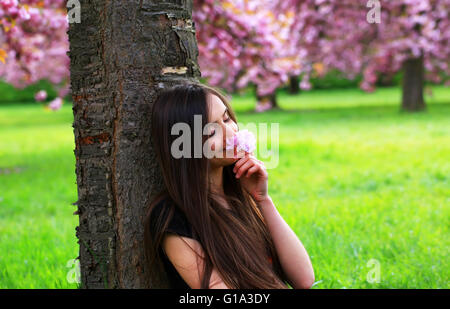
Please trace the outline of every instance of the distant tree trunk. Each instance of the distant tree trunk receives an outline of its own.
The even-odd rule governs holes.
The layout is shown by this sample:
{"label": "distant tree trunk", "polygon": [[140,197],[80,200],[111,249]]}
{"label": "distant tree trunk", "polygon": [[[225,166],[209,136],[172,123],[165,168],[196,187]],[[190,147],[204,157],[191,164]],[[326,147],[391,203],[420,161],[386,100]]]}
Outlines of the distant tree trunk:
{"label": "distant tree trunk", "polygon": [[289,87],[288,89],[290,94],[298,94],[300,91],[299,83],[299,79],[298,76],[290,76],[289,79]]}
{"label": "distant tree trunk", "polygon": [[115,1],[99,0],[95,1],[83,1],[81,7],[81,23],[72,23],[69,28],[71,85],[73,102],[76,167],[78,199],[74,204],[78,205],[79,225],[75,230],[80,248],[81,288],[156,288],[167,287],[167,279],[162,269],[157,277],[149,278],[149,267],[146,263],[142,244],[144,212],[151,199],[163,186],[161,175],[152,149],[150,131],[151,108],[160,89],[176,83],[183,79],[198,80],[200,73],[197,63],[198,52],[194,26],[192,22],[192,0],[139,0]]}
{"label": "distant tree trunk", "polygon": [[276,90],[272,93],[263,96],[259,95],[257,89],[258,89],[256,85],[255,86],[255,93],[257,101],[257,105],[255,109],[258,112],[262,112],[266,110],[275,109],[279,109],[279,108],[276,96]]}
{"label": "distant tree trunk", "polygon": [[388,87],[393,86],[393,75],[389,75],[385,74],[381,76],[379,81],[379,85],[383,87]]}
{"label": "distant tree trunk", "polygon": [[403,74],[402,105],[402,109],[408,111],[417,111],[425,109],[425,104],[423,96],[424,78],[424,72],[423,55],[419,58],[413,58],[406,60],[403,64]]}

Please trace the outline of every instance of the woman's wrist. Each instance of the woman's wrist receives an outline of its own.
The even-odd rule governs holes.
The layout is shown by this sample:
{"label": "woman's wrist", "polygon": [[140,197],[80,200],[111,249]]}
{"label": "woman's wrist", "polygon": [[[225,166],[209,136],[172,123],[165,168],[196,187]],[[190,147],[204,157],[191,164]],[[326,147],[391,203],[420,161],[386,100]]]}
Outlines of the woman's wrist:
{"label": "woman's wrist", "polygon": [[267,195],[261,198],[256,201],[258,207],[261,208],[262,208],[268,205],[273,205],[272,199],[271,199],[270,195],[267,194]]}

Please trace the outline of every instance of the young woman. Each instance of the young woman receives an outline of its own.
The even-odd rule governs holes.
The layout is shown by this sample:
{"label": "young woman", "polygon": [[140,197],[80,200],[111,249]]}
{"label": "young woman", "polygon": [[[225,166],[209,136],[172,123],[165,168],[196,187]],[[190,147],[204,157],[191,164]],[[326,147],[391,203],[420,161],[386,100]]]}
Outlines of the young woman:
{"label": "young woman", "polygon": [[[291,288],[310,288],[314,281],[314,273],[308,254],[298,238],[278,212],[268,193],[268,174],[263,163],[256,158],[253,153],[239,153],[226,151],[226,140],[238,132],[237,120],[226,97],[218,90],[201,84],[187,82],[162,91],[154,105],[152,115],[152,140],[166,189],[155,197],[149,207],[145,221],[144,244],[150,268],[164,267],[172,288],[225,288],[246,289],[253,288],[266,289]],[[189,156],[173,156],[172,143],[180,136],[172,134],[172,127],[178,123],[186,123],[191,130]],[[201,116],[201,133],[206,126],[206,134],[201,135],[201,143],[208,146],[214,156],[194,155],[194,145],[196,137],[194,115]],[[219,127],[222,133],[216,131]]]}

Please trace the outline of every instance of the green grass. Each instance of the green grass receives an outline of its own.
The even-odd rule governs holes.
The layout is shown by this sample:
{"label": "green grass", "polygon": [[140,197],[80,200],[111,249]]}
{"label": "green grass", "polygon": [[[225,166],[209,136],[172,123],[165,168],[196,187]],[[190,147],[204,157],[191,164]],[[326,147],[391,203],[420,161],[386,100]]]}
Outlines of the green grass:
{"label": "green grass", "polygon": [[[257,114],[250,111],[255,103],[252,95],[233,96],[232,103],[241,123],[280,123],[278,167],[269,170],[269,191],[280,212],[302,241],[311,257],[316,277],[316,288],[449,288],[450,269],[447,262],[449,255],[450,155],[450,89],[434,86],[433,97],[425,97],[429,107],[422,113],[399,113],[400,91],[395,88],[385,88],[368,95],[356,89],[311,91],[292,97],[281,91],[279,95],[280,105],[286,110]],[[0,288],[77,288],[65,280],[68,272],[67,262],[78,255],[78,246],[75,234],[78,218],[72,215],[77,196],[71,104],[65,104],[59,112],[47,112],[38,104],[2,104],[0,110]],[[369,283],[366,279],[371,268],[366,265],[372,259],[378,260],[380,267],[380,283]]]}
{"label": "green grass", "polygon": [[55,98],[57,96],[57,92],[50,82],[42,80],[32,85],[30,85],[22,89],[18,89],[2,80],[0,80],[0,91],[1,95],[0,100],[0,104],[5,103],[19,103],[17,102],[30,103],[28,102],[34,103],[35,101],[34,97],[36,93],[41,90],[45,90],[48,95],[48,101]]}

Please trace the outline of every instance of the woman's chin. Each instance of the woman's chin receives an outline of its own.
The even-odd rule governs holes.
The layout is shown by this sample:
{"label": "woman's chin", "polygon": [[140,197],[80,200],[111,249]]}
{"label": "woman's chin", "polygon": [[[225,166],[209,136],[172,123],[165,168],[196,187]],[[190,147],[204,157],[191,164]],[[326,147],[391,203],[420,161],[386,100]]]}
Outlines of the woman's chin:
{"label": "woman's chin", "polygon": [[230,165],[235,163],[235,162],[239,160],[239,158],[224,158],[226,165]]}
{"label": "woman's chin", "polygon": [[217,158],[216,157],[211,159],[210,159],[212,164],[216,166],[228,166],[233,164],[240,159],[238,158],[229,157]]}

